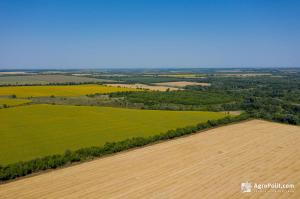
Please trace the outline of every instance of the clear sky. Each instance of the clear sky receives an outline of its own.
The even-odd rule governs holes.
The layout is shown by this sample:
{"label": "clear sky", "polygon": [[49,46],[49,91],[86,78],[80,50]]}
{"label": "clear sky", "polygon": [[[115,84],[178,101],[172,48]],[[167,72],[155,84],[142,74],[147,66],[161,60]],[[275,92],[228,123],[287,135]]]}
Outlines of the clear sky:
{"label": "clear sky", "polygon": [[276,67],[280,66],[295,67],[300,67],[300,1],[292,0],[180,0],[73,0],[0,0],[0,68],[4,69],[21,68],[67,68],[134,67]]}

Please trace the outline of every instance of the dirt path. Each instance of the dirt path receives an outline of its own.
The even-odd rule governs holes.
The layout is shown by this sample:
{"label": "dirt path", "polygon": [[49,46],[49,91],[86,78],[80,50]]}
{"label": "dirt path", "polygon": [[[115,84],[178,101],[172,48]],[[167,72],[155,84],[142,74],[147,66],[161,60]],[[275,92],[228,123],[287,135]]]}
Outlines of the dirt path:
{"label": "dirt path", "polygon": [[[255,120],[246,122],[218,128],[184,138],[162,143],[101,159],[54,171],[9,183],[0,185],[0,198],[91,198],[204,198],[300,198],[300,127]],[[241,193],[240,184],[247,181],[254,183],[291,183],[295,185],[294,192],[261,192]]]}

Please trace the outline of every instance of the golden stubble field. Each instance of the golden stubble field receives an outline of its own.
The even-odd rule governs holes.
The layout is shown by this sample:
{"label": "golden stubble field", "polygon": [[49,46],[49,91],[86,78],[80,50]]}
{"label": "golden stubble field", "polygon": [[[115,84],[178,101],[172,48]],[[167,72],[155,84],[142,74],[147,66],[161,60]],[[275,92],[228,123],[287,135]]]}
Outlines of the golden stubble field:
{"label": "golden stubble field", "polygon": [[[300,198],[300,127],[255,120],[245,122],[213,129],[205,132],[127,152],[58,170],[0,185],[0,198],[113,198],[213,198]],[[254,183],[293,183],[295,187],[294,192],[263,192],[241,193],[240,184],[247,181]]]}

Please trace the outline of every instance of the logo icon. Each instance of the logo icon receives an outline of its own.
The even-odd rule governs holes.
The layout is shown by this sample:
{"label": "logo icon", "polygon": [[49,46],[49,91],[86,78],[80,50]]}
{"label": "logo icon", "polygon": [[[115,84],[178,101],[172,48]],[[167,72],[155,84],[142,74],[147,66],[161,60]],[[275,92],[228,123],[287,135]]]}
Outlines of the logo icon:
{"label": "logo icon", "polygon": [[249,182],[243,182],[245,183],[241,183],[241,191],[244,192],[251,192],[252,188],[252,184]]}

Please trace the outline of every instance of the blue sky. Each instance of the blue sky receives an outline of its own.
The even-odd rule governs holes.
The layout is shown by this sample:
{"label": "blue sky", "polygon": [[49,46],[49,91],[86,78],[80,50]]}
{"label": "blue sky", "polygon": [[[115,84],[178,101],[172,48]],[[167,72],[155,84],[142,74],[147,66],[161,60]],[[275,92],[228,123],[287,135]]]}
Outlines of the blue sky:
{"label": "blue sky", "polygon": [[300,1],[284,0],[202,0],[195,1],[189,0],[158,0],[68,0],[0,0],[0,68],[75,68],[126,67],[268,67],[300,67]]}

